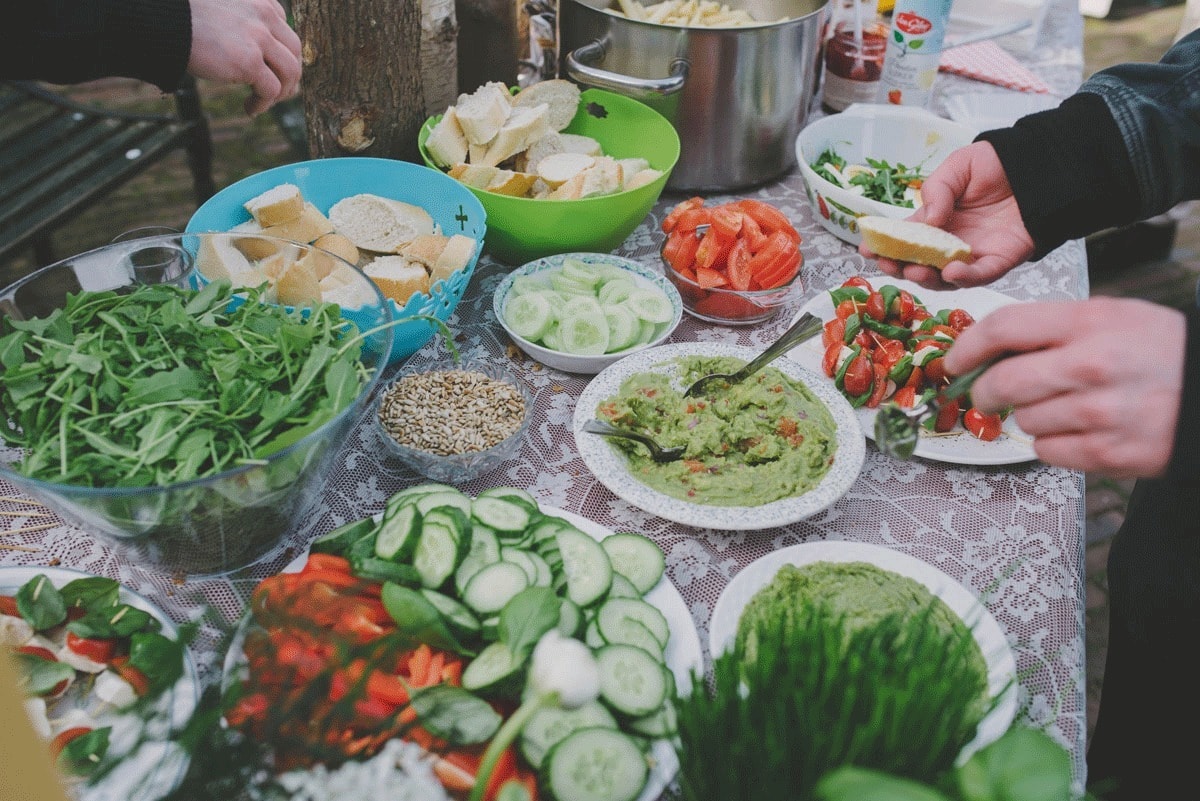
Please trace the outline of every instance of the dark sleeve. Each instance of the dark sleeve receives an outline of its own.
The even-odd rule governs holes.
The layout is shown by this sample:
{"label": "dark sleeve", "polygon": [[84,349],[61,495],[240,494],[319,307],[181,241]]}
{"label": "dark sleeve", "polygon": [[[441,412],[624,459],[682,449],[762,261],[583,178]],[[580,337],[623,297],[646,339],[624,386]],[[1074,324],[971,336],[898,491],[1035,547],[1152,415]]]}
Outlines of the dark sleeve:
{"label": "dark sleeve", "polygon": [[1168,471],[1170,476],[1178,480],[1193,483],[1200,479],[1200,307],[1193,307],[1187,311],[1187,333],[1184,368],[1184,384],[1180,411],[1176,427],[1175,444]]}
{"label": "dark sleeve", "polygon": [[24,0],[5,9],[8,17],[0,28],[0,78],[27,79],[66,84],[106,77],[130,77],[153,83],[165,91],[174,91],[185,74],[191,47],[191,14],[188,0]]}

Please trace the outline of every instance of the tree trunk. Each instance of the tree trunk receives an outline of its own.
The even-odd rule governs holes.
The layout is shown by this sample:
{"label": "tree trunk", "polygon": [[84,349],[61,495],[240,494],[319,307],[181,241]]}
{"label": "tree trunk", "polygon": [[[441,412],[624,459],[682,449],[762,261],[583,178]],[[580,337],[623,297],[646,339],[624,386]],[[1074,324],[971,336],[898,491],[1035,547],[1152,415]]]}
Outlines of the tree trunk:
{"label": "tree trunk", "polygon": [[422,36],[421,55],[425,109],[427,115],[440,114],[456,102],[458,94],[457,43],[458,30],[454,0],[422,0]]}
{"label": "tree trunk", "polygon": [[457,0],[456,11],[459,29],[458,46],[458,76],[460,92],[469,93],[488,81],[499,81],[511,86],[516,85],[518,77],[519,28],[518,17],[519,0]]}
{"label": "tree trunk", "polygon": [[311,157],[351,155],[418,160],[417,135],[426,115],[421,67],[421,0],[293,0],[292,6],[303,51],[303,94],[309,150]]}

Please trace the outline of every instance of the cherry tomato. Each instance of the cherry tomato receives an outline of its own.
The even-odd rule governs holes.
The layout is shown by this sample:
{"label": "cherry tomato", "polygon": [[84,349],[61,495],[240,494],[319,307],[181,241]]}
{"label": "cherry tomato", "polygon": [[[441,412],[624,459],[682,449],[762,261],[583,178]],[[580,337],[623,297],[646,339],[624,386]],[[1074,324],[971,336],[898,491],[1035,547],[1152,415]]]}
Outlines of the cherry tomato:
{"label": "cherry tomato", "polygon": [[82,726],[67,728],[54,737],[50,746],[52,754],[57,757],[69,743],[78,738],[87,734],[92,731],[92,727]]}
{"label": "cherry tomato", "polygon": [[883,321],[886,316],[886,310],[884,304],[882,295],[878,292],[871,292],[865,305],[865,313],[877,321]]}
{"label": "cherry tomato", "polygon": [[142,670],[135,666],[128,664],[127,657],[117,657],[110,663],[118,675],[131,685],[136,695],[140,697],[147,695],[150,690],[150,683],[148,678]]}
{"label": "cherry tomato", "polygon": [[1001,415],[984,413],[972,406],[963,415],[963,425],[971,434],[984,441],[993,441],[999,437],[1002,427]]}
{"label": "cherry tomato", "polygon": [[836,373],[837,360],[840,354],[843,344],[840,339],[827,345],[826,349],[822,362],[822,368],[828,377],[834,377]]}
{"label": "cherry tomato", "polygon": [[939,433],[944,433],[952,430],[958,421],[961,409],[960,401],[956,399],[954,400],[944,400],[939,409],[934,426],[934,430]]}
{"label": "cherry tomato", "polygon": [[882,339],[876,346],[872,355],[877,365],[882,365],[889,370],[906,354],[907,350],[903,342],[891,339]]}
{"label": "cherry tomato", "polygon": [[869,281],[862,276],[856,275],[846,280],[841,286],[842,288],[855,287],[863,288],[868,292],[873,291],[873,288]]}
{"label": "cherry tomato", "polygon": [[921,322],[933,316],[927,309],[915,305],[909,324],[914,321]]}
{"label": "cherry tomato", "polygon": [[902,408],[912,408],[915,404],[916,393],[914,388],[905,386],[898,389],[892,397],[892,401]]}
{"label": "cherry tomato", "polygon": [[927,380],[931,382],[935,385],[939,385],[945,382],[946,378],[946,374],[944,366],[944,358],[939,356],[927,361],[923,367]]}
{"label": "cherry tomato", "polygon": [[892,304],[888,311],[890,316],[897,320],[899,324],[905,326],[909,325],[914,318],[916,307],[915,301],[911,293],[905,290],[901,290],[899,294]]}
{"label": "cherry tomato", "polygon": [[876,363],[874,366],[874,382],[872,388],[871,394],[865,405],[869,408],[876,408],[882,400],[887,390],[888,382],[888,368],[880,364]]}
{"label": "cherry tomato", "polygon": [[0,595],[0,614],[16,617],[20,617],[15,597]]}
{"label": "cherry tomato", "polygon": [[86,638],[79,636],[68,630],[65,643],[70,650],[97,663],[107,663],[114,655],[118,644],[116,639]]}
{"label": "cherry tomato", "polygon": [[905,387],[916,389],[920,387],[924,379],[924,372],[922,368],[918,367],[914,367],[905,383]]}
{"label": "cherry tomato", "polygon": [[949,327],[960,333],[975,322],[974,318],[969,313],[962,309],[953,309],[947,317]]}
{"label": "cherry tomato", "polygon": [[662,223],[662,229],[664,233],[671,233],[675,228],[679,218],[685,211],[703,206],[704,202],[703,198],[699,197],[692,197],[676,205],[668,214],[664,219]]}
{"label": "cherry tomato", "polygon": [[836,317],[844,322],[851,316],[857,314],[861,311],[862,306],[851,298],[847,298],[839,303],[835,310]]}
{"label": "cherry tomato", "polygon": [[857,397],[872,390],[875,373],[869,356],[864,352],[858,354],[847,367],[843,379],[843,386],[847,395]]}
{"label": "cherry tomato", "polygon": [[827,349],[832,342],[842,343],[845,332],[845,324],[843,320],[835,317],[826,322],[823,328],[822,335],[822,340],[823,344]]}

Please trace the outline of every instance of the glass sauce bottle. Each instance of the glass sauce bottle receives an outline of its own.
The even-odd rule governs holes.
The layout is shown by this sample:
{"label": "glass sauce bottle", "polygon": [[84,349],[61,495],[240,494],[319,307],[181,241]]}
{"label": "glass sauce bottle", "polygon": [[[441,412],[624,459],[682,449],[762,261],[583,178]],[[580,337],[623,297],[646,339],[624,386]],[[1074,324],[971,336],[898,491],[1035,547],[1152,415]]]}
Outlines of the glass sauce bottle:
{"label": "glass sauce bottle", "polygon": [[876,102],[887,44],[888,28],[875,17],[874,4],[862,3],[862,44],[856,42],[853,4],[842,9],[842,18],[834,24],[833,35],[825,42],[825,72],[822,102],[824,109],[829,112],[840,111],[855,103],[871,103]]}

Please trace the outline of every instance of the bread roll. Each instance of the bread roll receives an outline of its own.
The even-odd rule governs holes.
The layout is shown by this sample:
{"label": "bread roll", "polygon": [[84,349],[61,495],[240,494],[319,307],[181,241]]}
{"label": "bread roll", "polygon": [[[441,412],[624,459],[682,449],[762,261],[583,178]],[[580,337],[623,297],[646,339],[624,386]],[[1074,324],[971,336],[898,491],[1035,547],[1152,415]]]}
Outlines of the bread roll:
{"label": "bread roll", "polygon": [[406,257],[395,255],[376,257],[364,266],[363,271],[379,288],[384,295],[403,307],[414,293],[427,293],[429,288],[429,276],[422,265],[411,262]]}
{"label": "bread roll", "polygon": [[359,194],[345,198],[334,205],[330,210],[330,217],[338,232],[347,237],[357,248],[381,253],[396,253],[405,244],[421,235],[433,233],[434,225],[432,217],[421,207],[372,194]]}
{"label": "bread roll", "polygon": [[902,262],[926,265],[941,269],[951,262],[970,259],[972,249],[966,242],[954,235],[927,224],[906,220],[898,220],[885,217],[869,215],[857,218],[857,224],[866,247],[879,256]]}
{"label": "bread roll", "polygon": [[304,200],[299,188],[295,184],[285,183],[274,187],[247,201],[244,206],[258,224],[264,228],[289,222],[298,218],[304,210]]}

